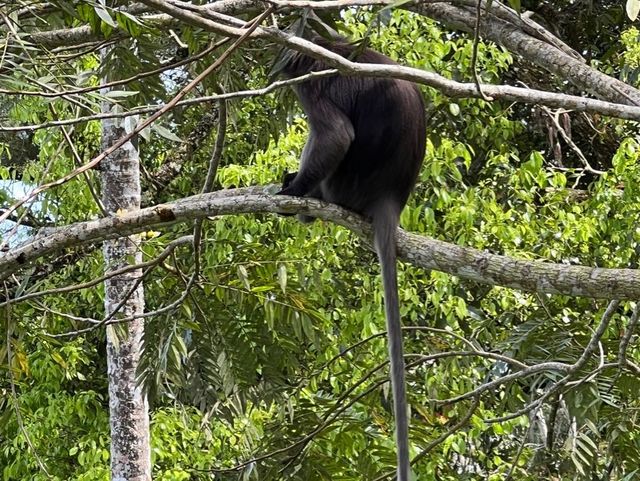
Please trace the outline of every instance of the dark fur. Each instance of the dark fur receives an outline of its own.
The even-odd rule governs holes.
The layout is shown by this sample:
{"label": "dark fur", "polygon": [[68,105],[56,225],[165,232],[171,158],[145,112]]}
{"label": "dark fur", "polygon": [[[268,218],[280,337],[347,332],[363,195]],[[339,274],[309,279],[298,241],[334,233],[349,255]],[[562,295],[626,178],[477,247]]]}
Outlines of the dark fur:
{"label": "dark fur", "polygon": [[[310,133],[302,154],[300,170],[295,176],[287,175],[280,195],[308,196],[334,203],[365,216],[373,223],[376,250],[381,264],[389,344],[398,454],[398,481],[409,481],[408,425],[402,338],[397,287],[395,234],[400,214],[416,181],[425,152],[426,131],[423,99],[417,86],[410,82],[394,79],[337,76],[309,81],[296,87],[296,92],[308,118]],[[303,54],[288,52],[281,72],[289,78],[329,68],[326,64]],[[395,64],[390,58],[365,48],[354,60],[362,63]],[[325,40],[316,40],[317,44],[347,58],[353,55],[355,48],[345,43],[331,43]]]}

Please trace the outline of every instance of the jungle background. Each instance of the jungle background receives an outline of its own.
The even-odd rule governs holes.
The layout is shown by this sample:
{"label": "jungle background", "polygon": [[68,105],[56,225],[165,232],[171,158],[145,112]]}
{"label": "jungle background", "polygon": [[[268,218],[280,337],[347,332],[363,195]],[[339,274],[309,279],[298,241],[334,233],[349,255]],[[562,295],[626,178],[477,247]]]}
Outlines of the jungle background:
{"label": "jungle background", "polygon": [[[241,479],[367,480],[392,478],[395,458],[381,289],[377,262],[362,222],[331,206],[273,197],[260,186],[278,184],[285,172],[295,171],[308,131],[290,86],[270,76],[275,60],[297,20],[325,34],[327,26],[408,66],[436,76],[421,81],[428,115],[428,147],[419,182],[401,218],[402,229],[418,235],[425,243],[400,238],[399,282],[405,337],[413,467],[417,480],[636,479],[640,468],[640,437],[638,427],[640,355],[633,332],[638,318],[640,234],[640,91],[640,33],[632,19],[637,2],[582,0],[492,2],[276,1],[222,0],[218,2],[22,0],[0,4],[0,201],[2,209],[0,384],[0,472],[3,480],[106,480],[115,477],[110,430],[109,395],[115,396],[116,357],[130,338],[127,302],[136,301],[140,352],[128,381],[142,387],[138,401],[148,399],[152,477],[159,480]],[[169,219],[163,212],[200,194],[220,204]],[[132,204],[104,200],[124,170],[141,186],[117,195],[137,197]],[[126,135],[127,163],[110,170],[100,154]],[[139,272],[125,296],[110,296],[103,280]],[[159,221],[123,225],[139,207],[163,206]],[[308,225],[274,214],[279,210],[314,213],[323,219]],[[118,262],[105,260],[118,234],[129,249]],[[307,10],[314,3],[319,22]]]}

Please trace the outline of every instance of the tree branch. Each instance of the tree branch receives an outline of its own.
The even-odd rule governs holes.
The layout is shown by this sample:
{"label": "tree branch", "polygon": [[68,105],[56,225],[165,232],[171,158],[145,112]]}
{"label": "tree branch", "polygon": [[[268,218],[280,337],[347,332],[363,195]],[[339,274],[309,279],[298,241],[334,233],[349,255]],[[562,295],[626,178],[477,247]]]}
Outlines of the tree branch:
{"label": "tree branch", "polygon": [[[594,69],[583,62],[545,41],[527,34],[519,26],[492,15],[490,10],[481,22],[480,33],[483,38],[495,42],[563,79],[570,81],[573,85],[590,92],[600,98],[627,105],[640,105],[640,91],[627,84]],[[420,2],[411,4],[408,8],[412,11],[429,17],[460,30],[472,33],[475,27],[475,14],[472,8],[453,5],[445,3],[427,3]],[[508,8],[501,5],[502,10]]]}
{"label": "tree branch", "polygon": [[[38,259],[68,247],[125,236],[162,226],[211,216],[265,212],[301,213],[337,223],[368,239],[371,235],[370,225],[360,217],[336,206],[313,199],[269,195],[276,186],[258,187],[225,190],[186,198],[113,217],[79,223],[59,228],[49,235],[36,238],[30,242],[0,255],[0,281]],[[406,261],[418,267],[436,270],[485,284],[497,285],[533,292],[608,299],[633,300],[640,298],[640,270],[595,268],[516,259],[460,246],[399,230],[397,235],[399,255]]]}
{"label": "tree branch", "polygon": [[[33,43],[46,48],[52,48],[84,43],[99,40],[104,40],[104,36],[100,34],[95,33],[89,25],[79,27],[55,30],[36,32],[30,32],[25,38]],[[253,0],[221,0],[207,5],[207,10],[214,12],[222,12],[230,14],[234,14],[238,12],[246,12],[250,10],[256,10],[257,3]],[[138,17],[140,20],[151,27],[165,29],[180,23],[176,19],[169,15],[163,14],[155,14]],[[118,38],[129,37],[129,34],[120,28],[116,28],[110,38]]]}
{"label": "tree branch", "polygon": [[[623,105],[595,99],[531,89],[525,89],[511,86],[489,85],[482,85],[482,91],[489,94],[495,100],[515,101],[537,105],[543,105],[560,108],[570,111],[597,113],[616,118],[640,121],[640,107]],[[345,60],[347,65],[356,65],[339,69],[342,75],[361,77],[384,77],[403,78],[433,87],[452,98],[480,97],[474,83],[460,83],[435,74],[407,67],[397,66],[391,69],[375,64],[355,64]],[[262,88],[232,92],[222,94],[191,98],[177,102],[174,106],[185,106],[216,101],[261,96],[287,86],[292,86],[312,79],[338,75],[338,69],[329,69],[311,73],[287,80],[276,81]],[[126,112],[117,112],[101,113],[68,119],[47,121],[43,123],[17,126],[0,125],[0,132],[34,131],[45,128],[62,126],[109,118],[122,118],[153,113],[163,108],[168,104],[141,106]],[[317,46],[319,51],[325,50]]]}

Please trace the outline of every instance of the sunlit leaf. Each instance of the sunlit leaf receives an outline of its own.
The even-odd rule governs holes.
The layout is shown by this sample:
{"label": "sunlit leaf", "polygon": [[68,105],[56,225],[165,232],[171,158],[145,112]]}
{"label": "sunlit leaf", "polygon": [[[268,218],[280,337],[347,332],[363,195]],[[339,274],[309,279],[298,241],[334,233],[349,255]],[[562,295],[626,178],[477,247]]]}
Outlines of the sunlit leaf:
{"label": "sunlit leaf", "polygon": [[627,15],[631,21],[635,21],[637,19],[638,15],[640,12],[640,0],[627,0],[626,3],[626,11]]}

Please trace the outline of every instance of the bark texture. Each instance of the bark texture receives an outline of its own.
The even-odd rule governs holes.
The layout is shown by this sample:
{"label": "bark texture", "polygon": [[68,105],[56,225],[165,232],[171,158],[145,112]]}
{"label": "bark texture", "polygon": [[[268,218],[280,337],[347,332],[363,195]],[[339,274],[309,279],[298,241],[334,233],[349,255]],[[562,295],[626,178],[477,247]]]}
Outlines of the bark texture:
{"label": "bark texture", "polygon": [[[136,373],[141,354],[144,322],[141,318],[127,323],[110,325],[107,329],[107,343],[111,444],[111,481],[146,481],[151,479],[150,444],[148,406],[146,397],[136,382]],[[139,155],[136,147],[130,141],[101,162],[103,202],[108,213],[116,217],[125,212],[138,210],[140,206]],[[144,298],[140,269],[105,280],[105,314],[114,318],[134,316],[144,313]],[[106,271],[120,268],[132,263],[138,264],[143,260],[136,235],[106,241],[103,250]],[[102,150],[106,149],[126,133],[118,126],[115,120],[105,120],[103,124]]]}
{"label": "bark texture", "polygon": [[[485,12],[480,21],[480,33],[483,38],[498,43],[510,51],[556,75],[561,79],[568,80],[574,85],[591,93],[599,98],[627,105],[640,105],[640,91],[619,80],[602,73],[545,40],[527,34],[522,27]],[[473,33],[476,20],[475,12],[473,7],[451,5],[446,3],[412,3],[407,8],[417,13],[427,16],[459,30]]]}

